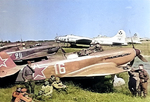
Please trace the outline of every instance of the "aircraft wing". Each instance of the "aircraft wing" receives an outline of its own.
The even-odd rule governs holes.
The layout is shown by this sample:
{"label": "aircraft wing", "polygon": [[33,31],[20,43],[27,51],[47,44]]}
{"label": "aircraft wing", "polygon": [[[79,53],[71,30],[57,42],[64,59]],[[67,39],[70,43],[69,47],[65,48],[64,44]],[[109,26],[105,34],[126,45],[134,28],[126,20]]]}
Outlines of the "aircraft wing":
{"label": "aircraft wing", "polygon": [[128,70],[124,70],[123,68],[116,67],[118,66],[114,63],[110,62],[105,62],[107,63],[100,63],[96,64],[86,67],[83,68],[67,74],[62,77],[80,77],[84,76],[82,77],[95,76],[104,76],[108,75],[115,74],[127,71]]}
{"label": "aircraft wing", "polygon": [[80,44],[85,44],[89,45],[92,41],[93,40],[87,39],[80,39],[75,41],[77,42],[75,43]]}
{"label": "aircraft wing", "polygon": [[0,78],[7,77],[5,76],[10,76],[18,72],[22,67],[18,66],[17,66],[13,68],[0,69]]}

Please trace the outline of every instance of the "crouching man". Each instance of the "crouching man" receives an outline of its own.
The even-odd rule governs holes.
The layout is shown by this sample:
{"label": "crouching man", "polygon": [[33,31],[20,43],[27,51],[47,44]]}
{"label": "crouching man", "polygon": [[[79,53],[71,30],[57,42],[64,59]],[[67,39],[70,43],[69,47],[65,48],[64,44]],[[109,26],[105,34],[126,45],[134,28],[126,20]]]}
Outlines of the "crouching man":
{"label": "crouching man", "polygon": [[45,81],[44,84],[38,94],[37,99],[38,99],[42,100],[40,99],[44,100],[43,99],[52,97],[53,88],[49,83],[48,81]]}

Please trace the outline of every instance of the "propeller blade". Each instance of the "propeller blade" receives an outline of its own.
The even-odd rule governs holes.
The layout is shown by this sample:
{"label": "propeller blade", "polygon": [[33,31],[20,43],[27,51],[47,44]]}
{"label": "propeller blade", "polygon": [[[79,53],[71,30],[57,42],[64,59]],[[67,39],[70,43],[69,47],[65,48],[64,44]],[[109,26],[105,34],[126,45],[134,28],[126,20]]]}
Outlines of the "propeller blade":
{"label": "propeller blade", "polygon": [[[131,42],[133,48],[135,48],[133,42],[132,38],[131,36],[131,40],[132,44]],[[130,35],[131,35],[131,31],[129,30]]]}
{"label": "propeller blade", "polygon": [[135,49],[132,38],[131,39],[132,43],[132,47]]}
{"label": "propeller blade", "polygon": [[134,62],[135,59],[133,59],[130,63],[129,65],[132,66]]}
{"label": "propeller blade", "polygon": [[138,58],[144,62],[148,62],[142,55],[138,55]]}

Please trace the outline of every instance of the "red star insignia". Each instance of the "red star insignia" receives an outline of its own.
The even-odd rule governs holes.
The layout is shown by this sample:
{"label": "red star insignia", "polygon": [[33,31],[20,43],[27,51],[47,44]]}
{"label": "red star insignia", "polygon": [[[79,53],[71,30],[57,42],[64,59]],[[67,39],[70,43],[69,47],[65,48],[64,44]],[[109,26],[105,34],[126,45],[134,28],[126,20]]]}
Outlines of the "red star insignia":
{"label": "red star insignia", "polygon": [[0,67],[5,66],[3,67],[7,67],[6,62],[8,59],[9,58],[5,59],[2,59],[0,56]]}
{"label": "red star insignia", "polygon": [[34,80],[38,80],[45,79],[45,76],[43,72],[45,69],[46,68],[37,68],[33,69],[35,70],[34,76]]}

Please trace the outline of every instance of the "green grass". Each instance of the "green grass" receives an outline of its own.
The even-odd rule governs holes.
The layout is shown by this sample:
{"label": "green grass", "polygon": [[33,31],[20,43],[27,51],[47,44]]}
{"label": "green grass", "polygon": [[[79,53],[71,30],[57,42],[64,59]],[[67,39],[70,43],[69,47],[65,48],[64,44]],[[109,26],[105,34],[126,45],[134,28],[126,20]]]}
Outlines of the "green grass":
{"label": "green grass", "polygon": [[[121,86],[114,89],[114,92],[104,93],[92,92],[91,90],[85,89],[82,88],[77,85],[76,85],[71,82],[67,82],[65,83],[68,87],[68,95],[66,92],[62,91],[58,92],[59,91],[54,90],[52,97],[48,99],[46,98],[42,99],[44,100],[39,100],[39,102],[149,102],[150,98],[150,96],[144,99],[139,97],[132,97],[126,85]],[[0,102],[10,102],[11,97],[11,93],[15,90],[18,85],[15,85],[15,86],[7,88],[1,88],[0,95],[1,96],[0,99],[1,100]],[[36,95],[39,89],[40,90],[42,84],[37,84],[35,90]]]}
{"label": "green grass", "polygon": [[[112,84],[110,84],[110,76],[106,76],[104,80],[102,82],[102,79],[99,79],[99,77],[94,80],[86,80],[82,79],[81,82],[81,84],[79,83],[74,83],[74,81],[63,81],[68,87],[68,95],[66,92],[62,91],[58,92],[59,91],[54,90],[51,98],[49,99],[44,98],[43,100],[39,100],[39,102],[149,102],[150,98],[150,95],[147,96],[147,98],[133,97],[132,96],[128,88],[128,83],[127,85],[128,79],[128,74],[126,73],[120,73],[122,74],[118,74],[117,76],[122,78],[125,79],[126,84],[122,86],[118,87],[112,88]],[[17,84],[4,88],[0,88],[0,102],[10,102],[11,98],[12,92],[16,90],[16,88],[20,86],[25,86],[22,84]],[[141,50],[143,55],[150,55],[150,42],[144,42],[141,44],[134,44],[135,48],[139,49]],[[64,49],[67,53],[74,52],[81,50],[83,48],[64,48]],[[41,89],[42,83],[37,83],[35,89],[35,94],[37,94],[40,89]],[[103,46],[104,50],[113,49],[118,48],[118,47]],[[87,87],[81,85],[85,82],[87,85]],[[132,47],[132,45],[127,45],[129,46],[122,46],[125,47]],[[150,91],[149,92],[150,94]]]}
{"label": "green grass", "polygon": [[[136,49],[140,49],[141,50],[141,54],[144,55],[150,55],[150,41],[143,41],[142,44],[133,44]],[[128,44],[128,46],[102,46],[104,50],[114,49],[119,48],[123,48],[121,47],[126,48],[132,48],[133,47],[132,44]],[[83,47],[79,48],[64,48],[64,50],[68,53],[72,52],[76,52],[82,49],[87,49],[85,48],[81,48]],[[84,46],[87,47],[89,46]]]}
{"label": "green grass", "polygon": [[[128,83],[128,74],[126,73],[121,73],[116,76],[124,78],[126,82],[126,84],[122,86],[113,88],[110,92],[110,90],[105,92],[97,92],[104,89],[108,90],[106,89],[109,87],[106,87],[110,85],[109,84],[108,82],[111,82],[107,79],[110,79],[110,76],[105,77],[107,83],[102,83],[103,85],[99,84],[102,82],[100,80],[96,82],[91,81],[90,79],[85,81],[88,81],[89,85],[91,84],[96,85],[96,87],[89,88],[90,86],[85,88],[79,84],[75,83],[71,81],[64,81],[63,80],[64,84],[68,86],[68,93],[67,93],[64,91],[62,91],[58,92],[58,91],[54,89],[53,93],[51,98],[46,98],[46,97],[41,100],[37,101],[40,102],[149,102],[150,98],[150,95],[147,96],[147,98],[133,97],[132,96],[128,88],[127,81]],[[10,102],[11,96],[13,91],[15,91],[16,87],[22,86],[23,88],[23,84],[16,84],[16,85],[9,87],[5,88],[1,88],[0,95],[0,102]],[[40,89],[41,89],[42,83],[37,83],[35,89],[35,94],[37,94]],[[96,88],[97,87],[99,89],[97,90],[93,91],[92,88]],[[83,78],[82,81],[84,80]]]}
{"label": "green grass", "polygon": [[[142,44],[133,44],[135,48],[141,50],[141,54],[144,55],[149,56],[150,54],[150,41],[143,41]],[[128,48],[132,48],[133,47],[132,44],[128,44],[128,46],[112,46],[114,47],[108,46],[103,46],[103,49],[106,50],[110,49],[123,48],[121,47]]]}

